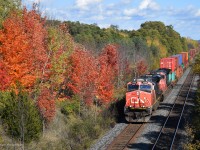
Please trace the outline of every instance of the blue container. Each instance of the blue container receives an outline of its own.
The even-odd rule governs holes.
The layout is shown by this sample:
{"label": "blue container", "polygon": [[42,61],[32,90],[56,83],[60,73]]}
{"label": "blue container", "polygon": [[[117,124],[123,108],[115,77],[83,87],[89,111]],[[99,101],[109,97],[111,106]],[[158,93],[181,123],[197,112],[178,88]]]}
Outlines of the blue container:
{"label": "blue container", "polygon": [[175,79],[175,72],[172,72],[172,77],[171,75],[172,81],[175,81],[176,77]]}
{"label": "blue container", "polygon": [[178,62],[179,66],[181,66],[183,62],[182,55],[180,54],[175,54],[177,55],[173,55],[173,57],[178,57]]}

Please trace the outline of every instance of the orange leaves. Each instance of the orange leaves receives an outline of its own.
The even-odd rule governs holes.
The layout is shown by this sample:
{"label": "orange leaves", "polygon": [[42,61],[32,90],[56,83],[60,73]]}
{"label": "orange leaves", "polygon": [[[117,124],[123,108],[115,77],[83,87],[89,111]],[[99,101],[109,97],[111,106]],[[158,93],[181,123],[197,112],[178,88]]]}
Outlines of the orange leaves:
{"label": "orange leaves", "polygon": [[26,63],[22,63],[27,61],[29,55],[26,53],[26,49],[27,50],[30,48],[27,42],[27,37],[24,33],[23,31],[22,24],[21,20],[15,15],[11,16],[13,17],[7,19],[4,23],[4,25],[3,23],[4,29],[0,31],[0,42],[3,44],[0,46],[0,50],[2,57],[3,61],[8,69],[8,72],[11,78],[11,83],[13,84],[17,81],[15,80],[19,80],[22,78],[22,74],[24,73],[26,68],[29,67]]}
{"label": "orange leaves", "polygon": [[148,66],[146,61],[143,59],[139,60],[136,64],[137,72],[139,76],[145,74],[147,70]]}
{"label": "orange leaves", "polygon": [[118,70],[119,66],[117,46],[115,45],[107,45],[103,50],[103,51],[99,58],[99,63],[100,69],[99,67],[99,72],[97,80],[97,93],[99,98],[102,103],[108,103],[113,100],[114,86],[114,81],[116,77],[118,74]]}
{"label": "orange leaves", "polygon": [[[2,30],[0,30],[0,62],[4,63],[3,69],[0,65],[0,75],[1,75],[0,79],[4,78],[0,84],[4,84],[6,85],[1,87],[1,90],[5,89],[7,84],[13,85],[14,87],[18,86],[15,83],[20,82],[30,93],[32,88],[36,83],[36,79],[41,80],[48,80],[49,76],[47,70],[49,70],[51,66],[48,61],[49,61],[49,52],[47,46],[47,32],[44,26],[45,21],[41,17],[35,10],[29,11],[28,12],[25,8],[20,15],[14,12],[11,16],[4,21]],[[55,113],[55,105],[54,98],[47,89],[42,89],[41,93],[38,99],[38,106],[42,114],[47,121],[50,121],[54,117]],[[8,79],[4,77],[8,77]]]}
{"label": "orange leaves", "polygon": [[76,48],[74,52],[71,56],[70,58],[71,62],[71,66],[69,80],[72,82],[68,83],[67,84],[67,85],[73,92],[78,94],[84,99],[86,103],[92,103],[92,100],[94,96],[96,78],[97,76],[97,66],[96,59],[92,56],[90,52],[80,48]]}
{"label": "orange leaves", "polygon": [[91,104],[93,101],[95,97],[97,97],[100,103],[104,104],[108,103],[113,100],[114,86],[114,81],[117,75],[118,71],[118,56],[117,47],[114,45],[107,45],[103,51],[99,58],[95,58],[90,52],[80,48],[76,48],[74,52],[70,58],[71,62],[71,66],[69,80],[70,81],[67,85],[73,92],[80,95],[84,101],[86,103],[87,103]]}
{"label": "orange leaves", "polygon": [[36,78],[40,78],[42,75],[43,66],[47,60],[47,53],[45,47],[46,31],[44,27],[44,23],[38,14],[33,10],[29,12],[25,9],[24,9],[21,17],[18,14],[14,13],[3,23],[3,28],[0,32],[0,43],[1,41],[0,50],[1,58],[5,65],[8,70],[8,75],[10,76],[12,85],[15,85],[17,81],[21,82],[26,88],[32,87],[34,85]]}
{"label": "orange leaves", "polygon": [[8,87],[10,83],[10,79],[8,75],[4,64],[0,62],[0,90],[6,90]]}
{"label": "orange leaves", "polygon": [[55,101],[53,96],[50,92],[49,89],[45,88],[43,88],[38,98],[38,101],[37,101],[39,109],[40,109],[40,112],[44,118],[45,118],[47,122],[51,121],[54,118],[55,114]]}
{"label": "orange leaves", "polygon": [[100,64],[105,65],[106,65],[112,68],[115,73],[117,73],[119,68],[118,52],[117,50],[118,46],[113,44],[108,44],[110,45],[106,45],[105,48],[104,48],[99,60],[100,60]]}

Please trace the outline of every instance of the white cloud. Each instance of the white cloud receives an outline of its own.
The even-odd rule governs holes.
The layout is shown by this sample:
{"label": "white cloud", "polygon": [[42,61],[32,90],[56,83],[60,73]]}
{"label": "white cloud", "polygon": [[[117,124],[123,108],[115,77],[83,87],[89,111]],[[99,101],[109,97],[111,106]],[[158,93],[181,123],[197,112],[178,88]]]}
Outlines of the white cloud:
{"label": "white cloud", "polygon": [[138,10],[134,8],[132,9],[125,9],[124,12],[125,15],[128,16],[136,15],[138,12]]}
{"label": "white cloud", "polygon": [[198,10],[197,11],[195,14],[196,17],[200,17],[200,9]]}
{"label": "white cloud", "polygon": [[155,2],[151,0],[144,0],[140,3],[139,8],[141,10],[147,9],[158,10],[159,9],[159,5]]}
{"label": "white cloud", "polygon": [[88,9],[88,7],[89,5],[98,3],[102,1],[103,0],[76,0],[76,2],[75,2],[77,7],[81,9]]}
{"label": "white cloud", "polygon": [[117,19],[115,20],[131,20],[133,18],[129,16],[120,16],[115,18]]}
{"label": "white cloud", "polygon": [[131,0],[122,0],[122,3],[127,4],[131,3],[133,1]]}
{"label": "white cloud", "polygon": [[105,18],[104,16],[100,15],[95,15],[97,16],[93,16],[89,18],[96,21],[97,19],[97,21],[102,20],[106,19]]}
{"label": "white cloud", "polygon": [[138,8],[125,9],[124,12],[123,10],[124,15],[129,16],[137,15],[138,16],[146,16],[147,14],[146,10],[151,10],[149,11],[154,10],[159,10],[159,5],[152,0],[144,0],[139,4]]}
{"label": "white cloud", "polygon": [[31,4],[35,3],[39,4],[46,1],[47,0],[22,0],[25,2],[29,4]]}
{"label": "white cloud", "polygon": [[100,28],[106,28],[111,27],[109,26],[113,23],[108,22],[110,23],[104,22],[102,23],[97,23]]}
{"label": "white cloud", "polygon": [[115,13],[115,11],[109,10],[104,13],[109,16],[116,14]]}

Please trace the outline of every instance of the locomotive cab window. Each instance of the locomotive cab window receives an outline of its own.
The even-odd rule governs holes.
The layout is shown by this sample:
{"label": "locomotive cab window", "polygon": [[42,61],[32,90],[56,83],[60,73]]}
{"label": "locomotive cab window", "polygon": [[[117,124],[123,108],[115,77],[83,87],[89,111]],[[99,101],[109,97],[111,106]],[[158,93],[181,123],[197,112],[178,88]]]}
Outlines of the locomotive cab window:
{"label": "locomotive cab window", "polygon": [[152,85],[147,84],[149,85],[140,85],[140,89],[141,91],[145,91],[150,93],[152,89],[151,86]]}
{"label": "locomotive cab window", "polygon": [[128,84],[127,89],[127,91],[131,92],[129,91],[134,91],[139,89],[139,85]]}

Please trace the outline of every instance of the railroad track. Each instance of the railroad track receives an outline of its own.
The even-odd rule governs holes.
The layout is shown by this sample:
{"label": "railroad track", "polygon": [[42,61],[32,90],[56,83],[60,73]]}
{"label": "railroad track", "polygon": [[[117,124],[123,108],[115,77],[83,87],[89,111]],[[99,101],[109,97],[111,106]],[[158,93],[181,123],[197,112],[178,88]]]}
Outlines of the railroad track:
{"label": "railroad track", "polygon": [[138,123],[140,122],[133,124],[129,124],[114,140],[109,146],[107,149],[108,150],[122,150],[126,148],[130,140],[131,141],[132,139],[138,132],[142,127],[144,123]]}
{"label": "railroad track", "polygon": [[186,102],[189,97],[190,92],[193,79],[193,74],[192,76],[191,70],[187,77],[179,92],[174,104],[173,105],[170,112],[165,121],[157,138],[152,148],[152,150],[161,149],[173,149],[174,143],[176,136],[181,120],[184,110]]}

